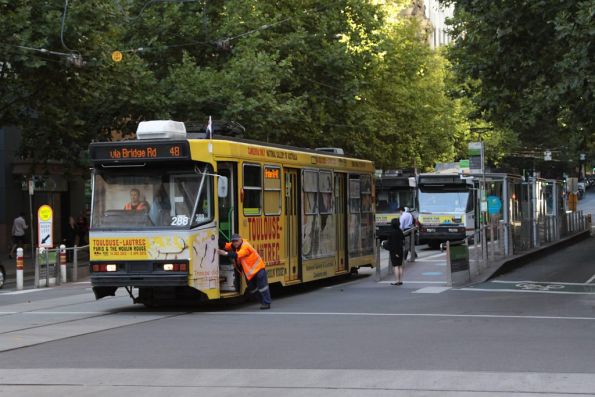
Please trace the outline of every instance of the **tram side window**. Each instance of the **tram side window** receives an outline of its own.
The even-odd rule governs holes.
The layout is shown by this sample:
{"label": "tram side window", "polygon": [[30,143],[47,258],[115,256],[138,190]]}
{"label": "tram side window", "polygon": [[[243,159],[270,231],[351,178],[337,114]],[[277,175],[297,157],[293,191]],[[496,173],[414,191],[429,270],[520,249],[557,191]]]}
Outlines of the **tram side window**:
{"label": "tram side window", "polygon": [[313,215],[318,213],[317,203],[318,185],[318,170],[303,170],[303,180],[304,202],[304,215]]}
{"label": "tram side window", "polygon": [[361,213],[372,213],[372,195],[371,180],[370,176],[366,175],[362,175],[360,179],[361,199]]}
{"label": "tram side window", "polygon": [[264,166],[264,211],[265,215],[281,215],[281,171],[280,167],[272,166]]}
{"label": "tram side window", "polygon": [[349,195],[350,213],[355,214],[360,213],[361,208],[360,187],[360,182],[359,178],[355,179],[356,178],[351,177],[349,181]]}
{"label": "tram side window", "polygon": [[260,165],[248,164],[244,164],[243,187],[244,196],[243,200],[244,216],[256,216],[261,215],[262,211],[262,171]]}
{"label": "tram side window", "polygon": [[333,176],[332,172],[326,171],[320,171],[319,176],[319,210],[320,214],[333,214]]}

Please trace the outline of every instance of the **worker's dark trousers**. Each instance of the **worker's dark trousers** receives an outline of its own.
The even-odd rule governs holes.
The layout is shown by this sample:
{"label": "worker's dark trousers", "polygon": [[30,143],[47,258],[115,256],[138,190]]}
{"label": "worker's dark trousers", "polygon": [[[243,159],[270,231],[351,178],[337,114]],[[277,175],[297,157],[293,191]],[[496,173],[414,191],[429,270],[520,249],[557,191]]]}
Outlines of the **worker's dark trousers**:
{"label": "worker's dark trousers", "polygon": [[268,282],[266,269],[261,269],[252,279],[248,281],[248,289],[251,294],[259,293],[262,305],[271,305],[271,297]]}

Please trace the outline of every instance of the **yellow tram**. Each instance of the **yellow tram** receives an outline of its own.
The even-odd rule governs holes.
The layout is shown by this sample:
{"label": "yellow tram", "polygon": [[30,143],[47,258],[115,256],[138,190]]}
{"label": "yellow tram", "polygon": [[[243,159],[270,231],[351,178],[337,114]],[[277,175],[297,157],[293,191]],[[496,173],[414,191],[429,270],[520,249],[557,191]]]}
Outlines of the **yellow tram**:
{"label": "yellow tram", "polygon": [[[229,262],[216,252],[220,242],[228,240],[233,233],[239,233],[257,249],[265,261],[270,282],[286,286],[346,274],[364,266],[374,267],[374,212],[373,163],[331,153],[263,143],[228,137],[209,137],[204,134],[187,134],[184,123],[169,121],[148,121],[139,124],[136,140],[90,144],[90,154],[93,165],[93,191],[90,242],[91,281],[96,298],[113,295],[118,287],[125,287],[135,302],[150,304],[159,299],[215,299],[237,297],[244,293],[245,283]],[[138,288],[138,297],[133,297],[133,288]]]}

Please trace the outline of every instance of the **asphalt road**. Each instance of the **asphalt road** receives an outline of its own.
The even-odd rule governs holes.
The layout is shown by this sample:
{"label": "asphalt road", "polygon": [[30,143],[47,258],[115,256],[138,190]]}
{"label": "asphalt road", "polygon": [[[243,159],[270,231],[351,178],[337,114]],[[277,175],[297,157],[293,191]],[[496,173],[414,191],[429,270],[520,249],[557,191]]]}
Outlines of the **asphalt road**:
{"label": "asphalt road", "polygon": [[[402,288],[376,282],[373,276],[362,275],[357,280],[342,280],[275,293],[272,311],[260,312],[254,303],[193,308],[181,307],[152,310],[133,305],[125,294],[95,302],[88,284],[73,284],[63,287],[26,293],[0,292],[0,395],[21,396],[74,394],[83,396],[136,395],[238,395],[307,395],[474,396],[595,395],[595,240],[591,238],[474,288],[448,289],[437,283],[407,283]],[[422,256],[435,258],[436,253],[422,252]],[[418,266],[431,266],[430,259]],[[418,273],[412,266],[410,274]]]}

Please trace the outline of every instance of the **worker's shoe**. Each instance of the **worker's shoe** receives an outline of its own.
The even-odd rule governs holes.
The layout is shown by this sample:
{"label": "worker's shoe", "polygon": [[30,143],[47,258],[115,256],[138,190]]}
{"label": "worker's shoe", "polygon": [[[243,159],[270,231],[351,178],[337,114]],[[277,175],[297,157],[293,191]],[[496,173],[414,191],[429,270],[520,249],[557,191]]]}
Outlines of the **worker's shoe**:
{"label": "worker's shoe", "polygon": [[270,309],[270,304],[263,304],[260,306],[260,310],[266,310]]}

